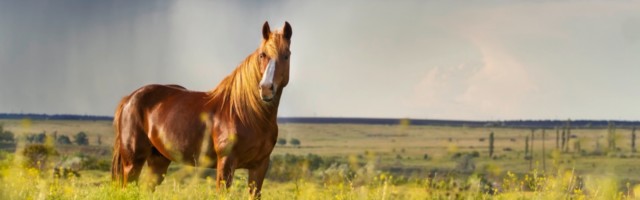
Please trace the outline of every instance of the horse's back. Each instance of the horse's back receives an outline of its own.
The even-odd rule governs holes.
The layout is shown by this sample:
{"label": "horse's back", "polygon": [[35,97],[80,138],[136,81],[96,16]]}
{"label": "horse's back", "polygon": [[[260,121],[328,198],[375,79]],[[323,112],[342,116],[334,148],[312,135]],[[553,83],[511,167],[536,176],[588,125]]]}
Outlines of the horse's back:
{"label": "horse's back", "polygon": [[167,96],[177,92],[184,92],[188,90],[182,86],[178,85],[171,84],[167,85],[155,84],[149,84],[151,85],[146,85],[136,90],[129,95],[130,98],[134,98],[138,100],[149,101],[153,102],[155,100],[159,100]]}
{"label": "horse's back", "polygon": [[[141,87],[122,99],[115,116],[114,122],[123,124],[142,123],[142,121],[149,117],[148,115],[157,112],[167,112],[171,111],[171,108],[190,106],[197,106],[199,100],[203,100],[206,95],[204,92],[200,92],[190,91],[179,85],[169,85],[151,84]],[[183,111],[186,108],[182,108]],[[172,112],[171,114],[177,114]]]}
{"label": "horse's back", "polygon": [[[190,91],[179,85],[147,85],[140,88],[125,98],[128,99],[121,108],[121,117],[120,121],[123,132],[128,132],[128,137],[133,137],[143,143],[148,143],[164,156],[174,161],[183,160],[193,160],[190,158],[195,153],[199,153],[195,147],[199,147],[200,144],[193,145],[194,141],[202,141],[202,133],[206,125],[200,119],[200,114],[206,110],[205,108],[207,94],[203,92]],[[183,155],[172,155],[168,152],[183,152]],[[123,137],[127,134],[123,133]]]}
{"label": "horse's back", "polygon": [[134,91],[122,99],[114,117],[114,123],[119,132],[125,132],[142,131],[143,127],[146,116],[146,111],[161,103],[165,99],[177,93],[187,91],[184,87],[177,85],[166,85],[152,84],[150,85],[146,85]]}

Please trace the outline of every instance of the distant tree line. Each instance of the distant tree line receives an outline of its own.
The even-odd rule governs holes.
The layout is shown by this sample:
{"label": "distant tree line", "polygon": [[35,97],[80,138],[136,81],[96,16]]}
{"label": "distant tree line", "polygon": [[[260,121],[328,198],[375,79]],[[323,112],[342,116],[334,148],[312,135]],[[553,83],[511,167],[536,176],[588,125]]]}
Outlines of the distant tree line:
{"label": "distant tree line", "polygon": [[86,146],[89,145],[89,142],[87,134],[85,132],[81,131],[73,135],[73,141],[69,136],[65,135],[58,135],[56,131],[51,135],[47,135],[46,132],[42,132],[37,134],[31,134],[26,136],[25,138],[27,142],[31,143],[35,143],[42,144],[46,142],[48,137],[51,137],[52,141],[55,141],[56,144],[66,145],[70,145],[74,144],[82,146]]}
{"label": "distant tree line", "polygon": [[109,116],[84,115],[80,115],[58,114],[54,115],[42,114],[35,114],[31,113],[27,114],[17,113],[0,113],[0,119],[26,119],[26,118],[34,120],[95,120],[106,120],[110,121],[114,119],[113,118]]}
{"label": "distant tree line", "polygon": [[[545,128],[551,128],[563,126],[565,122],[564,120],[518,120],[496,121],[477,121],[455,120],[419,119],[409,119],[411,125],[426,125],[449,126],[484,127],[490,126],[495,127]],[[282,117],[278,118],[278,123],[296,123],[335,124],[367,124],[390,125],[396,125],[401,124],[404,119],[384,118],[340,118],[318,117]],[[23,119],[28,118],[34,120],[102,120],[111,121],[114,119],[110,116],[84,115],[55,114],[57,115],[38,114],[28,113],[30,114],[16,113],[0,113],[0,119]],[[636,127],[640,126],[640,121],[617,121],[595,120],[576,120],[572,122],[574,127],[595,128],[606,128],[611,121],[621,127]]]}
{"label": "distant tree line", "polygon": [[[517,120],[495,121],[477,121],[455,120],[420,119],[419,119],[409,119],[409,123],[412,125],[429,125],[438,126],[469,127],[503,127],[526,128],[551,128],[564,126],[566,122],[565,120]],[[278,123],[301,123],[324,124],[366,124],[389,125],[397,125],[402,124],[403,120],[408,120],[406,119],[382,118],[340,118],[318,117],[284,117],[278,118]],[[573,120],[571,122],[574,127],[587,128],[606,128],[610,121],[602,120]],[[640,126],[640,121],[612,121],[620,127],[635,127]]]}

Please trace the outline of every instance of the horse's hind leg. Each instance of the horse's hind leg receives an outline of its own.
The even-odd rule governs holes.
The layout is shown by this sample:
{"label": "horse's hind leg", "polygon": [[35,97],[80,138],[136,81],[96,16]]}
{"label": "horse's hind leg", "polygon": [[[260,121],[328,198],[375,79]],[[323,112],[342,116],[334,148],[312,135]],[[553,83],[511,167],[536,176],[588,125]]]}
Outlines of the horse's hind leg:
{"label": "horse's hind leg", "polygon": [[147,158],[147,166],[149,167],[151,175],[150,185],[149,185],[151,190],[155,190],[155,187],[161,183],[164,179],[171,161],[167,158],[162,155],[154,148],[152,151],[151,155]]}
{"label": "horse's hind leg", "polygon": [[127,183],[133,182],[137,182],[139,178],[142,168],[146,159],[147,158],[141,158],[134,155],[134,158],[130,159],[127,159],[123,160],[124,166],[124,185],[125,187]]}
{"label": "horse's hind leg", "polygon": [[138,180],[143,166],[150,154],[151,154],[152,146],[149,140],[142,130],[130,132],[127,131],[123,132],[123,145],[125,149],[125,155],[123,155],[124,175],[124,187],[128,183],[133,182],[137,182]]}

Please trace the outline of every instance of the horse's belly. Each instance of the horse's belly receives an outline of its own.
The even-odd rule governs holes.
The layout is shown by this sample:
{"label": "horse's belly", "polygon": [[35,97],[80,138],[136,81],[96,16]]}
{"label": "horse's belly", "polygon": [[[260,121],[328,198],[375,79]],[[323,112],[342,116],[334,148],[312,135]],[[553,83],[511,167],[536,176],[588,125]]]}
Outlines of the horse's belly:
{"label": "horse's belly", "polygon": [[[196,134],[192,135],[192,138],[185,140],[184,135],[173,133],[161,133],[158,131],[150,131],[149,136],[154,147],[161,154],[172,161],[193,166],[201,166],[210,167],[211,165],[215,166],[215,161],[216,155],[210,140],[204,140],[202,134]],[[199,141],[189,143],[183,141]]]}

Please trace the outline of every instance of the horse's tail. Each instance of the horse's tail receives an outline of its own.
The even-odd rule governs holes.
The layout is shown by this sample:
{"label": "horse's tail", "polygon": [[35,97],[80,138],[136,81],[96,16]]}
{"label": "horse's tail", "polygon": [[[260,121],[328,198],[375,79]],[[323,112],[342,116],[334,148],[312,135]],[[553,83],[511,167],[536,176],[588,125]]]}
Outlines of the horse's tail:
{"label": "horse's tail", "polygon": [[113,149],[112,166],[111,170],[112,176],[112,181],[114,181],[121,185],[123,184],[124,180],[123,163],[122,158],[120,154],[121,138],[121,118],[124,104],[128,102],[129,96],[122,98],[116,110],[113,123],[115,131],[115,140]]}

